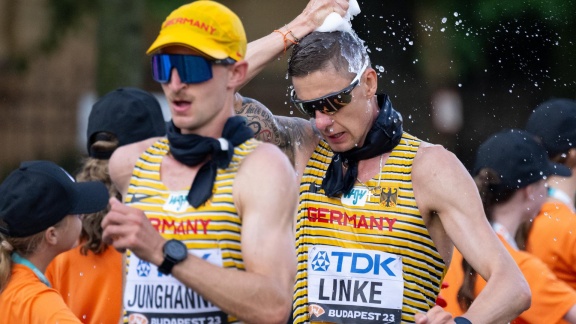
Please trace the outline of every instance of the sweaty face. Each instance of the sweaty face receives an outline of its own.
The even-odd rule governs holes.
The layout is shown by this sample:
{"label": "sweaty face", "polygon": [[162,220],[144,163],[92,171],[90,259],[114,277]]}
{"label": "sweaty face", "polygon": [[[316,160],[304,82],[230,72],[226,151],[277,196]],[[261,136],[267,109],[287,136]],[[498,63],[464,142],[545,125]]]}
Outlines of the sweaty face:
{"label": "sweaty face", "polygon": [[[335,152],[341,152],[349,150],[357,146],[362,146],[367,133],[374,119],[374,108],[371,104],[371,98],[366,95],[365,76],[361,75],[359,84],[351,91],[352,98],[351,102],[338,110],[330,114],[319,111],[315,111],[315,117],[312,121],[314,122],[317,129]],[[324,70],[311,73],[303,77],[293,77],[292,80],[296,97],[300,100],[310,100],[323,97],[329,94],[338,92],[350,86],[355,75],[351,73],[342,74],[336,71],[332,66]]]}
{"label": "sweaty face", "polygon": [[[209,126],[223,113],[226,98],[228,67],[220,65],[212,65],[212,72],[213,75],[211,79],[204,82],[191,84],[183,83],[176,69],[172,69],[169,82],[161,84],[163,90],[169,105],[174,123],[184,134],[189,133],[194,133],[205,136],[215,136],[209,132],[213,128]],[[190,48],[179,46],[169,46],[160,51],[164,54],[173,54],[196,55],[202,56],[202,54]]]}

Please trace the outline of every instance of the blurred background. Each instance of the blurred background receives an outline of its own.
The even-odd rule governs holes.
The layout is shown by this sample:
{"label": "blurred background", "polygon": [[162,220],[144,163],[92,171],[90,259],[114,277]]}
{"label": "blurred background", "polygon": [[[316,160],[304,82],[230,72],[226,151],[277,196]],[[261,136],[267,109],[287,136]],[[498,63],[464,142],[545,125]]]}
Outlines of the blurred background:
{"label": "blurred background", "polygon": [[[466,1],[444,0],[429,1],[407,0],[399,1],[358,0],[362,12],[352,20],[353,27],[369,48],[373,65],[380,77],[379,90],[389,95],[395,108],[402,113],[406,130],[422,139],[443,145],[457,155],[469,169],[477,146],[489,135],[503,128],[523,127],[531,111],[541,102],[553,97],[576,98],[576,0],[474,0]],[[161,96],[161,88],[151,78],[146,50],[156,36],[163,20],[172,10],[190,1],[159,0],[0,0],[0,163],[0,180],[23,160],[50,159],[74,173],[86,151],[84,143],[86,121],[92,102],[107,92],[121,86],[136,86]],[[249,41],[266,35],[288,22],[305,8],[308,0],[221,0],[243,19]],[[258,99],[276,114],[303,117],[288,103],[287,54],[279,58],[241,91],[243,95]]]}

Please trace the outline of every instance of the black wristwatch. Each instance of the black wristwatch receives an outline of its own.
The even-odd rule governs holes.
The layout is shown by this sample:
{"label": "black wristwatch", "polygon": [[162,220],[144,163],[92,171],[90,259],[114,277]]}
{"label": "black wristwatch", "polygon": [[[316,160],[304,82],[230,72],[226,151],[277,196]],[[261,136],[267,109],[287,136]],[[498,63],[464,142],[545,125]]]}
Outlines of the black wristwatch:
{"label": "black wristwatch", "polygon": [[187,258],[188,252],[185,244],[180,241],[175,239],[171,239],[164,244],[163,248],[164,260],[158,268],[160,272],[167,275],[171,273],[173,266],[183,261]]}

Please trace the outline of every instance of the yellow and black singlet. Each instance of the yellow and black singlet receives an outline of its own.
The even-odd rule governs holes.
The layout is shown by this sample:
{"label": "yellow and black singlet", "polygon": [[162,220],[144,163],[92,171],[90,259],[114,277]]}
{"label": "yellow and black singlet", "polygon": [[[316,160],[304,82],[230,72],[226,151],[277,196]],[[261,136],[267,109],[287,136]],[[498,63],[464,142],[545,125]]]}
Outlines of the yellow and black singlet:
{"label": "yellow and black singlet", "polygon": [[414,196],[411,178],[412,164],[421,141],[405,132],[400,142],[393,150],[379,173],[365,184],[356,184],[348,194],[335,198],[328,198],[321,188],[322,180],[334,154],[325,141],[320,141],[305,169],[301,183],[296,233],[298,268],[294,299],[294,323],[322,322],[335,323],[409,323],[414,321],[414,315],[419,312],[425,312],[435,305],[446,267],[431,238],[418,209]]}
{"label": "yellow and black singlet", "polygon": [[[169,150],[168,141],[164,138],[155,143],[144,152],[135,165],[125,200],[126,205],[143,210],[154,227],[167,239],[177,239],[186,244],[189,252],[211,263],[226,268],[245,270],[241,250],[241,220],[234,204],[232,188],[239,167],[244,158],[258,146],[260,142],[252,138],[234,148],[233,158],[226,169],[218,169],[211,198],[197,209],[187,203],[188,188],[178,191],[171,191],[161,182],[160,169],[162,160]],[[125,267],[126,277],[123,301],[125,323],[238,323],[236,319],[224,313],[216,306],[169,275],[162,275],[154,265],[139,259],[127,250]]]}

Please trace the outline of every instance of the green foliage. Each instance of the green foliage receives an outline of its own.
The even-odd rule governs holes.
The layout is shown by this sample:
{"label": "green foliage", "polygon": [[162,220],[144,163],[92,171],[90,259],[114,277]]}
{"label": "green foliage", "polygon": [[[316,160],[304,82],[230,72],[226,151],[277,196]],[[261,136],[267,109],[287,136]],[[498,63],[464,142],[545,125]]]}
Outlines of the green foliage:
{"label": "green foliage", "polygon": [[[575,19],[576,1],[554,0],[481,0],[469,2],[445,0],[437,4],[447,15],[448,21],[445,25],[445,35],[451,42],[455,60],[458,64],[459,71],[462,76],[469,76],[483,72],[490,65],[502,63],[503,68],[513,60],[515,65],[523,65],[525,70],[535,69],[534,64],[538,65],[542,63],[544,56],[557,56],[559,52],[566,51],[570,44],[570,39],[575,39],[572,31],[576,29]],[[458,13],[456,17],[451,13]]]}
{"label": "green foliage", "polygon": [[43,50],[50,51],[56,49],[69,29],[76,26],[80,22],[82,17],[87,13],[93,12],[98,8],[99,2],[92,0],[48,0],[47,6],[50,13],[50,18],[51,24],[45,40],[42,42],[41,47]]}
{"label": "green foliage", "polygon": [[146,0],[146,4],[148,12],[152,15],[154,20],[163,21],[168,14],[170,14],[174,10],[179,7],[187,3],[191,2],[190,0],[186,1],[187,0]]}
{"label": "green foliage", "polygon": [[497,0],[486,0],[482,1],[477,1],[473,7],[481,20],[494,23],[504,18],[512,18],[530,15],[548,21],[552,24],[556,25],[569,24],[574,17],[574,13],[576,8],[574,1],[556,0],[509,0],[505,1]]}

